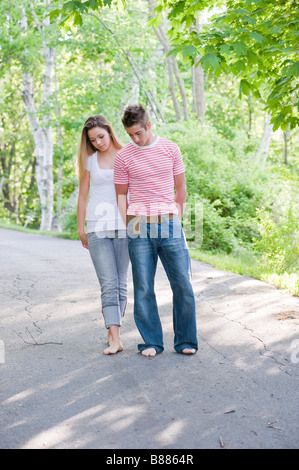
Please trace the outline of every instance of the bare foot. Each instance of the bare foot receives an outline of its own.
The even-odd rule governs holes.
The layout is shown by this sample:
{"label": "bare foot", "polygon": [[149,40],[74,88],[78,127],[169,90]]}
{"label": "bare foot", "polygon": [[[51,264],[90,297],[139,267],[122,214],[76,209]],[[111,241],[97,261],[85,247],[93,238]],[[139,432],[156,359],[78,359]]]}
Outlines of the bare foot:
{"label": "bare foot", "polygon": [[147,357],[153,357],[155,356],[157,352],[155,348],[149,348],[144,350],[140,353],[143,355]]}
{"label": "bare foot", "polygon": [[122,341],[115,341],[114,343],[112,340],[109,346],[109,347],[104,350],[104,354],[107,355],[115,354],[123,350],[123,346],[121,342]]}
{"label": "bare foot", "polygon": [[108,332],[108,344],[110,347],[112,340],[112,335],[109,329]]}
{"label": "bare foot", "polygon": [[195,354],[196,350],[192,348],[191,349],[187,348],[186,348],[181,352],[186,355],[190,355]]}

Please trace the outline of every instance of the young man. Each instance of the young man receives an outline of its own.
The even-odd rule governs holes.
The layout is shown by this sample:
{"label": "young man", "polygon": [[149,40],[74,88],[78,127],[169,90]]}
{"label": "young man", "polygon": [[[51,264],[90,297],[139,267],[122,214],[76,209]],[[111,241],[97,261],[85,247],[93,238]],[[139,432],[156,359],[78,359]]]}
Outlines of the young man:
{"label": "young man", "polygon": [[134,320],[145,343],[137,346],[143,355],[152,357],[164,350],[162,329],[158,311],[154,289],[154,279],[159,256],[171,285],[173,296],[174,347],[177,352],[185,354],[194,354],[197,349],[195,301],[191,281],[190,258],[180,221],[186,200],[186,188],[184,167],[180,150],[176,144],[164,138],[153,135],[147,112],[142,106],[127,106],[122,119],[125,129],[132,141],[117,153],[114,168],[114,179],[120,212],[128,224],[129,250],[132,267],[134,290]]}

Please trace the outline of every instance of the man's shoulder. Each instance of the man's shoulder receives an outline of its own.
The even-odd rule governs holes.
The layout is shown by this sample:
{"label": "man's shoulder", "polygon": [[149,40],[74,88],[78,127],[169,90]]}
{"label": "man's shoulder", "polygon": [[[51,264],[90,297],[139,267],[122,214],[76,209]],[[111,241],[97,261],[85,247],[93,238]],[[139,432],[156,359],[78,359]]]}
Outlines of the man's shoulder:
{"label": "man's shoulder", "polygon": [[127,155],[131,152],[134,147],[131,142],[129,142],[117,152],[117,157],[123,157]]}
{"label": "man's shoulder", "polygon": [[161,145],[166,149],[170,151],[175,151],[179,150],[179,148],[177,144],[171,140],[167,138],[163,137],[159,137],[159,141],[160,145]]}

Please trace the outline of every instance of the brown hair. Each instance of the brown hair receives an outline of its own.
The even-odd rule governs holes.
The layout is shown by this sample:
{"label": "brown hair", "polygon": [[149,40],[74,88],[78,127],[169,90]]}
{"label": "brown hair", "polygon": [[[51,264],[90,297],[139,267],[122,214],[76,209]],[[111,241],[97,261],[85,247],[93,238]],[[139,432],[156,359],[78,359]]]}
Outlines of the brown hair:
{"label": "brown hair", "polygon": [[147,112],[142,105],[130,105],[126,107],[126,108],[123,115],[122,122],[125,128],[129,128],[137,124],[141,124],[145,129],[149,119],[149,117]]}
{"label": "brown hair", "polygon": [[104,116],[100,115],[96,115],[88,118],[85,123],[82,130],[81,137],[77,157],[76,166],[77,170],[77,174],[80,180],[84,176],[86,167],[86,163],[88,156],[92,155],[97,150],[90,141],[88,135],[88,131],[94,127],[98,127],[104,129],[108,132],[113,143],[116,149],[121,149],[123,146],[123,144],[116,134],[110,122]]}

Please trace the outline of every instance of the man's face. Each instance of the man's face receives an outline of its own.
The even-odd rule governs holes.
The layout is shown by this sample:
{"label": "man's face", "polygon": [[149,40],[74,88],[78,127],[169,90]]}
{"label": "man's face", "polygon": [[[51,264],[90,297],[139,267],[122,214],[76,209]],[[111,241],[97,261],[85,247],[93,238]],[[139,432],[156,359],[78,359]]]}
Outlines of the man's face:
{"label": "man's face", "polygon": [[136,124],[130,128],[126,128],[127,133],[135,144],[141,147],[149,145],[151,136],[151,127],[150,122],[148,122],[145,129],[141,124]]}

